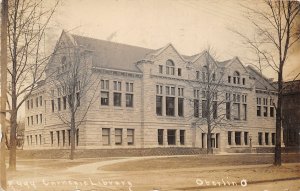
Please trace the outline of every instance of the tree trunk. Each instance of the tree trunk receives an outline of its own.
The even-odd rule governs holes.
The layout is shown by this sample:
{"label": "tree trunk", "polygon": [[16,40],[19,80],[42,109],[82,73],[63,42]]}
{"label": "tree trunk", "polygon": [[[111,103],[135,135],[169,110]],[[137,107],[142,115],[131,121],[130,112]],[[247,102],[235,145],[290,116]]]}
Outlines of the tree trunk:
{"label": "tree trunk", "polygon": [[276,166],[281,166],[281,135],[282,115],[281,107],[282,109],[282,90],[283,88],[282,71],[281,69],[278,73],[278,96],[276,114],[276,139],[274,164]]}
{"label": "tree trunk", "polygon": [[71,133],[70,131],[71,135],[71,149],[70,156],[70,160],[73,160],[74,158],[75,144],[76,144],[75,141],[75,135],[76,131],[75,126],[75,115],[73,112],[71,115]]}
{"label": "tree trunk", "polygon": [[17,123],[17,110],[14,108],[12,108],[11,116],[10,121],[11,119],[11,126],[10,137],[10,141],[9,164],[9,169],[13,171],[17,170],[16,169],[16,149],[17,143],[16,139],[17,139],[16,135]]}

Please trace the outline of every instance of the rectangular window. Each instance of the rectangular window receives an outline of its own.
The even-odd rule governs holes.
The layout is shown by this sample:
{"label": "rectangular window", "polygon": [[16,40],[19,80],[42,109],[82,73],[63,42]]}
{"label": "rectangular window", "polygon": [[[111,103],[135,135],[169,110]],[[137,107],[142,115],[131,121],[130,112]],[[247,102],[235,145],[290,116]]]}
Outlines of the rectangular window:
{"label": "rectangular window", "polygon": [[68,135],[68,144],[70,147],[71,141],[71,133],[70,128],[68,131],[67,129]]}
{"label": "rectangular window", "polygon": [[197,98],[198,99],[200,95],[200,90],[194,90],[194,98]]}
{"label": "rectangular window", "polygon": [[42,143],[42,137],[40,133],[39,138],[39,142],[41,146]]}
{"label": "rectangular window", "polygon": [[31,125],[33,125],[34,119],[33,121],[33,116],[31,116]]}
{"label": "rectangular window", "polygon": [[163,66],[161,65],[159,65],[159,73],[162,74],[163,74]]}
{"label": "rectangular window", "polygon": [[113,94],[114,96],[114,106],[121,106],[121,93],[115,93]]}
{"label": "rectangular window", "polygon": [[228,76],[228,83],[231,83],[231,76]]}
{"label": "rectangular window", "polygon": [[81,100],[80,96],[80,92],[77,92],[76,95],[76,103],[77,107],[80,107],[80,98]]}
{"label": "rectangular window", "polygon": [[178,98],[178,116],[179,116],[183,117],[184,115],[184,99],[182,98]]}
{"label": "rectangular window", "polygon": [[258,134],[258,141],[259,145],[262,145],[262,133],[260,131]]}
{"label": "rectangular window", "polygon": [[242,79],[242,84],[245,85],[245,78]]}
{"label": "rectangular window", "polygon": [[53,144],[53,132],[51,130],[50,135],[50,140],[52,146]]}
{"label": "rectangular window", "polygon": [[64,147],[65,145],[65,130],[62,130],[62,143]]}
{"label": "rectangular window", "polygon": [[126,94],[126,107],[133,107],[133,94]]}
{"label": "rectangular window", "polygon": [[101,89],[104,90],[108,90],[109,88],[109,80],[101,80]]}
{"label": "rectangular window", "polygon": [[175,98],[173,97],[166,97],[166,115],[169,116],[174,116],[175,114],[175,106],[174,108],[175,104]]}
{"label": "rectangular window", "polygon": [[180,143],[181,145],[185,145],[185,130],[180,130]]}
{"label": "rectangular window", "polygon": [[162,94],[163,88],[163,86],[161,85],[156,85],[156,94]]}
{"label": "rectangular window", "polygon": [[243,111],[242,120],[247,120],[247,104],[242,104],[242,108],[243,106],[242,111]]}
{"label": "rectangular window", "polygon": [[115,144],[118,145],[122,145],[122,129],[115,129]]}
{"label": "rectangular window", "polygon": [[268,145],[269,145],[269,133],[265,133],[265,144]]}
{"label": "rectangular window", "polygon": [[241,132],[235,132],[235,141],[236,145],[241,145]]}
{"label": "rectangular window", "polygon": [[231,119],[231,108],[230,105],[231,107],[230,102],[226,102],[226,119]]}
{"label": "rectangular window", "polygon": [[182,88],[178,88],[178,96],[182,96],[180,97],[184,96],[184,89]]}
{"label": "rectangular window", "polygon": [[274,133],[272,133],[272,145],[275,145],[275,140],[276,134]]}
{"label": "rectangular window", "polygon": [[40,124],[42,124],[43,120],[42,114],[40,114]]}
{"label": "rectangular window", "polygon": [[57,136],[57,144],[59,147],[60,143],[60,132],[58,131],[56,132]]}
{"label": "rectangular window", "polygon": [[162,96],[156,96],[156,114],[160,116],[162,115]]}
{"label": "rectangular window", "polygon": [[30,135],[30,144],[32,145],[33,142],[32,135]]}
{"label": "rectangular window", "polygon": [[61,98],[59,98],[57,99],[58,103],[58,111],[61,111]]}
{"label": "rectangular window", "polygon": [[133,83],[127,82],[126,83],[126,92],[133,92]]}
{"label": "rectangular window", "polygon": [[270,107],[270,117],[274,117],[274,107]]}
{"label": "rectangular window", "polygon": [[168,129],[167,132],[168,145],[175,145],[176,143],[176,130],[172,130]]}
{"label": "rectangular window", "polygon": [[114,90],[117,91],[121,91],[122,87],[121,89],[121,82],[119,81],[114,81]]}
{"label": "rectangular window", "polygon": [[195,99],[194,100],[194,117],[199,117],[199,100]]}
{"label": "rectangular window", "polygon": [[109,92],[105,92],[101,91],[101,105],[109,105]]}
{"label": "rectangular window", "polygon": [[244,132],[244,141],[245,145],[248,145],[248,132]]}
{"label": "rectangular window", "polygon": [[39,97],[40,105],[41,107],[43,104],[42,96]]}
{"label": "rectangular window", "polygon": [[127,129],[127,144],[130,145],[134,145],[134,129]]}
{"label": "rectangular window", "polygon": [[40,106],[39,105],[39,101],[37,96],[35,100],[36,104],[36,107]]}
{"label": "rectangular window", "polygon": [[216,74],[214,72],[212,75],[212,80],[215,81],[216,81]]}
{"label": "rectangular window", "polygon": [[206,100],[202,100],[202,118],[207,118],[208,113],[207,108],[207,101]]}
{"label": "rectangular window", "polygon": [[232,144],[231,140],[231,136],[232,132],[230,131],[228,131],[228,145],[231,145]]}
{"label": "rectangular window", "polygon": [[261,106],[257,106],[257,116],[261,116]]}
{"label": "rectangular window", "polygon": [[182,74],[182,72],[181,68],[178,68],[178,76],[181,76]]}
{"label": "rectangular window", "polygon": [[29,126],[30,122],[30,118],[28,116],[27,118],[27,126]]}
{"label": "rectangular window", "polygon": [[27,108],[29,111],[30,107],[30,102],[31,101],[27,100]]}
{"label": "rectangular window", "polygon": [[110,129],[108,128],[102,128],[102,144],[105,145],[110,145]]}
{"label": "rectangular window", "polygon": [[52,112],[54,112],[54,106],[55,108],[54,104],[54,100],[51,100]]}
{"label": "rectangular window", "polygon": [[39,118],[38,117],[40,116],[36,115],[36,124],[39,124]]}
{"label": "rectangular window", "polygon": [[196,79],[200,79],[200,72],[198,71],[196,71]]}
{"label": "rectangular window", "polygon": [[269,107],[265,106],[262,108],[264,109],[263,113],[264,117],[267,117],[268,115],[268,108]]}
{"label": "rectangular window", "polygon": [[63,109],[66,110],[67,104],[67,99],[65,95],[63,98]]}
{"label": "rectangular window", "polygon": [[33,107],[33,99],[31,99],[31,110]]}
{"label": "rectangular window", "polygon": [[35,135],[35,144],[38,145],[38,137],[39,136]]}
{"label": "rectangular window", "polygon": [[158,129],[158,143],[159,145],[163,145],[163,131],[165,130],[161,129]]}

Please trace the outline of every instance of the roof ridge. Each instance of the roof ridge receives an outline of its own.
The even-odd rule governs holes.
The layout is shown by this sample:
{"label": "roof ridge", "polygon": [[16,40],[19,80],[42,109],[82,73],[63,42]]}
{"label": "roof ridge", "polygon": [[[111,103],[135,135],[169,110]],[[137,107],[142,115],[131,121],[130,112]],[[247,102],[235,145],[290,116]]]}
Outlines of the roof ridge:
{"label": "roof ridge", "polygon": [[111,41],[97,38],[85,36],[74,34],[70,33],[72,36],[76,38],[76,37],[83,38],[91,40],[101,41],[103,42],[110,43],[118,45],[126,46],[136,48],[140,48],[144,49],[151,50],[155,51],[157,49],[147,48],[140,46],[135,45],[127,44],[124,43]]}

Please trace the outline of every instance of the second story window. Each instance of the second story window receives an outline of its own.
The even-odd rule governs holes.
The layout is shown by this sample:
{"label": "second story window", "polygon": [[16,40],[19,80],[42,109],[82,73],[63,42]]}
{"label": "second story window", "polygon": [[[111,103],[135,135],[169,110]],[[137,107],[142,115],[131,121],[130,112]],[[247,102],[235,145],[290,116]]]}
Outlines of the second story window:
{"label": "second story window", "polygon": [[261,116],[261,98],[257,98],[257,116]]}
{"label": "second story window", "polygon": [[267,98],[263,98],[263,113],[264,117],[267,117],[268,115],[268,99]]}
{"label": "second story window", "polygon": [[162,103],[163,95],[162,97],[163,91],[163,86],[161,85],[156,85],[156,114],[159,116],[163,115],[162,114],[162,107],[163,107]]}
{"label": "second story window", "polygon": [[109,80],[101,80],[101,105],[109,105]]}
{"label": "second story window", "polygon": [[127,82],[126,83],[126,107],[133,107],[133,83]]}
{"label": "second story window", "polygon": [[170,75],[174,75],[175,73],[175,66],[173,61],[171,60],[167,60],[166,63],[166,74]]}
{"label": "second story window", "polygon": [[166,115],[169,116],[175,116],[175,87],[173,86],[166,86]]}
{"label": "second story window", "polygon": [[236,71],[235,71],[233,75],[233,83],[236,84],[240,84],[240,73]]}

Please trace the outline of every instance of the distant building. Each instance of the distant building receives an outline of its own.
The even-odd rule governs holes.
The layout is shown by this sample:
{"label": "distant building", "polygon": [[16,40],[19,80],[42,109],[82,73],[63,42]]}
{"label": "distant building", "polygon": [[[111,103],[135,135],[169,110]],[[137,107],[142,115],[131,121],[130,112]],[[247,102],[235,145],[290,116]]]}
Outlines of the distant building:
{"label": "distant building", "polygon": [[300,144],[300,80],[295,80],[297,81],[293,81],[285,82],[284,86],[283,97],[283,104],[282,108],[283,118],[284,138],[284,142],[287,147],[295,147],[299,148]]}
{"label": "distant building", "polygon": [[[65,65],[66,59],[64,53],[58,53],[60,45],[69,43],[89,52],[86,65],[92,74],[100,74],[99,82],[101,83],[97,91],[97,99],[88,112],[83,122],[77,130],[77,147],[82,149],[97,148],[141,148],[178,147],[207,148],[207,126],[203,119],[206,117],[205,107],[206,99],[207,76],[210,75],[211,83],[217,87],[213,95],[214,107],[213,119],[219,122],[218,127],[214,128],[212,134],[211,144],[215,151],[227,152],[249,148],[274,147],[275,141],[275,109],[273,102],[277,100],[276,91],[268,79],[261,75],[252,67],[245,67],[237,57],[223,62],[216,61],[205,51],[192,56],[180,55],[171,43],[160,49],[155,50],[100,40],[71,34],[63,32],[56,46],[57,53],[51,59],[46,73],[46,77],[50,75],[50,71],[56,71],[56,75],[62,75],[69,69]],[[70,129],[58,118],[57,113],[66,110],[65,101],[67,94],[49,84],[47,78],[26,101],[26,114],[25,149],[69,148],[70,138]],[[213,73],[207,74],[206,69],[208,60],[212,63]],[[88,99],[80,100],[83,106]],[[223,116],[220,120],[217,116]]]}

